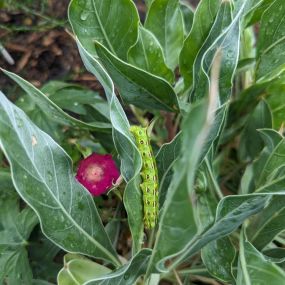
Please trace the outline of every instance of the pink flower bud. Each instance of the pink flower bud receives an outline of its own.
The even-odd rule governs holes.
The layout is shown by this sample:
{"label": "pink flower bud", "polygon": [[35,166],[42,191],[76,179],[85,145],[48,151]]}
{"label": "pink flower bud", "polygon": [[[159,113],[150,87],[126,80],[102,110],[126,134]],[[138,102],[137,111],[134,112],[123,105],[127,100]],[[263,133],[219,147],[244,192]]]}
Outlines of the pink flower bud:
{"label": "pink flower bud", "polygon": [[111,155],[110,154],[104,155],[94,153],[89,156],[81,161],[79,165],[77,173],[76,178],[93,196],[98,196],[104,193],[111,188],[118,178],[119,178],[120,174]]}

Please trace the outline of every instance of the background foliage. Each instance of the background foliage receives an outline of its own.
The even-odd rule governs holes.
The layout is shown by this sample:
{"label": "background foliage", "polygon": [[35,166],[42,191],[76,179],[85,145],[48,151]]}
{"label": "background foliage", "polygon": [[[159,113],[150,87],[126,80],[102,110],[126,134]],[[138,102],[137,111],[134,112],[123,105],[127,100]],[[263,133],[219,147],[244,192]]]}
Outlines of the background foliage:
{"label": "background foliage", "polygon": [[[285,141],[284,136],[284,56],[285,6],[282,0],[201,0],[198,6],[177,0],[149,0],[144,2],[127,0],[71,0],[68,10],[68,21],[45,15],[45,0],[40,10],[28,1],[19,8],[32,17],[39,17],[42,29],[46,31],[54,27],[65,28],[78,50],[85,69],[97,85],[91,89],[78,83],[75,77],[49,81],[42,85],[28,81],[15,73],[2,69],[1,76],[9,78],[15,87],[10,89],[3,86],[0,98],[0,284],[58,284],[62,285],[95,284],[233,284],[241,285],[283,284],[285,279],[284,192]],[[158,226],[152,231],[144,231],[140,173],[142,159],[128,128],[133,124],[152,125],[151,140],[158,168],[160,212]],[[106,195],[94,198],[73,178],[78,162],[93,152],[112,153],[121,171],[123,182]],[[16,64],[19,72],[33,58],[29,55]],[[13,8],[13,1],[2,1],[1,5],[9,12]],[[54,53],[58,37],[45,45]],[[63,55],[65,46],[57,45],[59,52],[55,59]],[[6,29],[11,31],[16,27],[6,24]]]}

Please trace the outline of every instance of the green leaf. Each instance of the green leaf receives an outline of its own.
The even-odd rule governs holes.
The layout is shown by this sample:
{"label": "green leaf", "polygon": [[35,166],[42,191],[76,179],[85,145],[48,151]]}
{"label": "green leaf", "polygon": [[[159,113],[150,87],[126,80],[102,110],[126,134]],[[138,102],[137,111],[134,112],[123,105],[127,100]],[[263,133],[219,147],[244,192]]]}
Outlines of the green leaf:
{"label": "green leaf", "polygon": [[[201,255],[204,264],[211,275],[220,280],[224,282],[230,283],[234,283],[233,270],[233,264],[235,257],[236,253],[235,249],[233,245],[228,237],[223,237],[209,243],[204,247],[202,248]],[[200,185],[207,184],[203,187],[197,187],[197,181],[196,184],[196,212],[199,230],[201,233],[215,222],[215,213],[217,205],[217,199],[214,194],[214,189],[212,189],[212,177],[208,177],[207,172],[203,171],[204,166],[198,176],[199,177]],[[204,175],[206,172],[206,178]]]}
{"label": "green leaf", "polygon": [[109,105],[111,122],[113,127],[113,137],[117,151],[121,160],[121,174],[127,182],[124,194],[124,203],[128,216],[128,221],[133,240],[133,251],[138,252],[141,246],[143,234],[143,219],[142,194],[139,186],[140,180],[140,172],[142,161],[138,150],[129,131],[130,126],[123,109],[115,93],[113,82],[101,64],[90,54],[86,51],[82,45],[78,42],[78,46],[81,57],[87,70],[94,74],[95,76],[103,86]]}
{"label": "green leaf", "polygon": [[94,45],[94,41],[100,41],[106,48],[119,57],[123,59],[127,59],[127,53],[130,47],[136,42],[138,34],[139,16],[134,3],[130,0],[103,0],[72,0],[68,10],[69,20],[76,35],[87,51],[94,55],[97,53]]}
{"label": "green leaf", "polygon": [[[208,74],[209,68],[202,70],[201,69],[206,62],[211,62],[213,56],[215,52],[213,46],[217,40],[225,30],[232,22],[232,11],[231,2],[227,1],[223,1],[217,13],[217,15],[212,27],[207,38],[198,52],[194,62],[193,69],[193,80],[192,95],[195,99],[200,96],[202,97],[206,95],[206,88],[202,91],[196,91],[197,85],[202,85],[206,87],[207,83],[205,78],[205,70]],[[222,48],[222,54],[227,53],[226,48],[227,50],[228,39],[226,40],[223,38],[227,35],[225,34],[219,41]],[[234,53],[238,54],[238,50],[231,50],[232,57],[236,57]],[[222,80],[221,79],[219,83],[222,88],[223,81],[225,80],[223,76],[221,76]],[[226,65],[222,64],[221,72],[223,73],[223,68],[224,70]],[[203,84],[199,83],[200,78]]]}
{"label": "green leaf", "polygon": [[64,258],[64,266],[58,274],[57,280],[59,285],[72,285],[70,284],[79,285],[86,284],[87,281],[97,277],[103,276],[110,272],[111,270],[101,265],[81,256],[77,255],[67,254]]}
{"label": "green leaf", "polygon": [[272,200],[269,205],[262,213],[255,216],[251,218],[246,230],[248,239],[257,249],[261,250],[267,245],[281,232],[285,229],[285,195],[276,195]]}
{"label": "green leaf", "polygon": [[[220,4],[220,0],[201,0],[195,12],[194,17],[192,28],[187,38],[185,39],[183,47],[181,51],[179,59],[180,71],[183,76],[185,86],[187,87],[191,86],[193,79],[193,67],[195,59],[197,56],[199,51],[207,37],[210,30],[214,22],[216,14],[218,10]],[[211,11],[211,13],[208,12]]]}
{"label": "green leaf", "polygon": [[37,231],[34,231],[32,236],[29,242],[29,258],[33,273],[33,277],[37,279],[47,280],[55,282],[56,281],[56,277],[58,273],[62,266],[62,264],[58,263],[57,256],[61,249],[44,236],[37,227]]}
{"label": "green leaf", "polygon": [[[232,92],[233,80],[233,76],[235,72],[238,62],[239,55],[240,33],[240,22],[242,17],[245,12],[245,8],[247,1],[244,1],[235,17],[228,27],[224,29],[221,34],[207,50],[204,54],[201,62],[201,66],[200,75],[195,83],[196,89],[193,90],[192,99],[195,100],[204,96],[208,93],[209,75],[214,55],[219,49],[222,54],[222,59],[219,83],[219,89],[220,100],[222,104],[228,101],[230,97]],[[226,19],[226,24],[229,20],[229,5],[228,1],[225,1],[225,6],[228,16]],[[221,8],[222,10],[223,6],[222,4]],[[218,19],[216,23],[219,23]]]}
{"label": "green leaf", "polygon": [[141,108],[148,109],[156,109],[170,111],[178,110],[178,103],[176,94],[170,85],[164,80],[124,62],[112,54],[103,46],[99,43],[95,42],[97,53],[103,65],[116,85],[123,99],[126,103],[135,105]]}
{"label": "green leaf", "polygon": [[171,69],[168,68],[166,64],[161,46],[156,38],[151,32],[141,26],[139,29],[139,36],[138,40],[134,46],[129,49],[128,56],[128,61],[132,64],[150,73],[161,77],[167,80],[168,82],[173,83],[174,81],[174,74]]}
{"label": "green leaf", "polygon": [[285,122],[284,114],[285,112],[284,96],[285,92],[285,86],[284,79],[282,83],[282,81],[278,84],[274,84],[268,87],[267,91],[269,95],[267,99],[267,101],[270,107],[272,113],[274,129],[279,130]]}
{"label": "green leaf", "polygon": [[183,44],[184,39],[183,20],[183,16],[180,7],[179,0],[154,0],[151,5],[146,18],[145,23],[145,27],[153,33],[156,37],[160,43],[163,49],[167,65],[173,70],[178,64],[179,54]]}
{"label": "green leaf", "polygon": [[272,118],[270,109],[268,105],[265,101],[261,101],[250,115],[247,120],[246,125],[241,135],[240,141],[240,145],[239,150],[241,159],[245,160],[249,159],[253,160],[262,149],[264,145],[264,143],[260,135],[257,130],[264,128],[272,128]]}
{"label": "green leaf", "polygon": [[145,0],[145,1],[147,8],[149,8],[151,4],[153,1],[154,0]]}
{"label": "green leaf", "polygon": [[139,276],[143,275],[146,271],[150,256],[152,251],[149,249],[144,249],[137,253],[130,262],[117,270],[107,275],[103,276],[99,278],[95,278],[85,283],[85,285],[131,285],[136,284],[136,280],[137,280]]}
{"label": "green leaf", "polygon": [[284,171],[285,161],[284,157],[285,151],[285,138],[280,136],[272,130],[266,131],[266,130],[261,132],[267,136],[262,136],[266,144],[266,147],[260,156],[259,160],[255,162],[255,184],[256,190],[254,191],[261,193],[280,192],[280,193],[284,192],[284,188],[285,176]]}
{"label": "green leaf", "polygon": [[256,74],[256,78],[260,80],[262,78],[270,76],[279,72],[285,67],[285,61],[284,57],[280,56],[285,48],[285,24],[284,20],[285,8],[284,1],[280,0],[275,0],[263,14],[261,20],[259,35],[257,43],[257,57]]}
{"label": "green leaf", "polygon": [[33,228],[39,222],[35,214],[31,209],[26,207],[22,211],[20,208],[19,198],[13,188],[10,175],[6,172],[0,171],[0,248],[0,283],[9,285],[20,284],[31,284],[33,275],[29,264],[28,255],[26,247],[29,243],[27,241]]}
{"label": "green leaf", "polygon": [[262,252],[265,258],[270,261],[276,263],[284,263],[285,259],[285,249],[277,247],[278,248],[274,248],[265,250]]}
{"label": "green leaf", "polygon": [[184,25],[184,35],[187,36],[191,30],[193,22],[194,16],[194,12],[192,7],[186,2],[180,2],[180,8],[182,12]]}
{"label": "green leaf", "polygon": [[249,239],[251,243],[259,249],[263,249],[268,244],[285,228],[284,223],[284,200],[285,172],[284,174],[285,161],[284,157],[285,151],[284,145],[285,139],[278,133],[273,130],[267,129],[260,131],[265,144],[265,147],[260,155],[258,160],[253,164],[253,184],[250,188],[255,188],[255,193],[274,193],[278,194],[272,201],[265,211],[251,219],[247,228],[248,239]]}
{"label": "green leaf", "polygon": [[279,267],[271,262],[267,261],[261,253],[253,247],[251,243],[246,240],[244,240],[243,233],[241,233],[240,244],[239,266],[238,269],[237,285],[247,285],[262,284],[279,285],[284,283],[285,276],[285,272]]}
{"label": "green leaf", "polygon": [[275,0],[255,0],[255,4],[249,11],[245,17],[244,24],[247,27],[254,24],[260,20],[264,12],[274,1]]}
{"label": "green leaf", "polygon": [[181,250],[195,235],[197,231],[192,206],[189,197],[192,193],[196,168],[205,142],[210,131],[211,124],[213,120],[216,101],[215,100],[217,95],[213,93],[209,104],[205,99],[198,104],[193,105],[190,111],[184,119],[182,126],[182,142],[180,156],[175,162],[173,178],[169,187],[167,197],[165,201],[159,221],[159,228],[153,253],[149,267],[148,274],[152,272],[155,265],[158,261]]}
{"label": "green leaf", "polygon": [[[66,86],[62,88],[58,88],[52,92],[51,88],[46,88],[49,86],[43,86],[42,90],[44,89],[46,94],[49,94],[49,99],[62,109],[70,111],[79,115],[86,115],[91,111],[93,116],[99,121],[105,122],[109,122],[110,118],[109,119],[108,105],[106,101],[96,92],[77,86],[72,85],[70,86]],[[53,82],[50,82],[49,85],[50,87]],[[92,108],[87,108],[88,105]]]}
{"label": "green leaf", "polygon": [[[0,191],[14,191],[14,188],[10,173],[9,169],[4,168],[0,168]],[[3,193],[1,195],[2,199],[3,197]]]}
{"label": "green leaf", "polygon": [[29,204],[38,215],[43,233],[56,244],[67,251],[76,252],[105,259],[117,265],[119,264],[116,254],[104,229],[95,205],[91,196],[86,189],[75,180],[72,170],[71,160],[61,147],[56,144],[50,137],[33,124],[27,116],[22,111],[7,100],[1,92],[0,97],[0,145],[11,166],[13,181],[16,189],[27,204]]}
{"label": "green leaf", "polygon": [[172,259],[172,264],[167,268],[169,271],[177,267],[182,262],[189,258],[198,251],[210,242],[226,236],[232,232],[243,223],[245,219],[261,211],[266,208],[272,197],[271,195],[241,195],[237,196],[227,196],[220,201],[217,208],[215,223],[210,228],[203,232],[199,233],[190,239],[187,245],[179,252],[170,256],[167,256],[161,260],[157,266],[162,272],[166,270],[164,263],[171,257]]}
{"label": "green leaf", "polygon": [[161,208],[166,198],[168,188],[173,177],[173,172],[172,168],[180,153],[181,143],[181,133],[179,133],[170,143],[166,143],[161,147],[156,155],[156,159],[158,172],[159,184],[160,184],[159,191],[159,204]]}
{"label": "green leaf", "polygon": [[22,78],[15,74],[11,72],[1,69],[2,71],[19,85],[33,100],[37,105],[50,119],[55,121],[59,123],[74,127],[78,127],[80,128],[93,130],[107,132],[105,131],[110,131],[111,126],[107,123],[100,122],[88,123],[83,122],[72,117],[66,113],[55,104],[43,93],[31,84]]}

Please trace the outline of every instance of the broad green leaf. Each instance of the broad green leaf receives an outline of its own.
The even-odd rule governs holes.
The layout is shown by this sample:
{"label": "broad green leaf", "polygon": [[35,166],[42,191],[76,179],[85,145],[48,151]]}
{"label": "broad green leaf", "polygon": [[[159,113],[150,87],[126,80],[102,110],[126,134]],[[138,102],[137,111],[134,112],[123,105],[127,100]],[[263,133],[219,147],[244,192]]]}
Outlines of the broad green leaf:
{"label": "broad green leaf", "polygon": [[[263,195],[250,195],[228,196],[224,198],[219,202],[216,213],[216,218],[214,224],[210,228],[203,232],[198,233],[190,239],[187,245],[179,252],[166,257],[162,258],[157,266],[158,270],[165,271],[166,269],[164,264],[171,256],[172,260],[171,265],[167,269],[169,271],[177,267],[179,264],[188,259],[194,254],[208,244],[208,243],[226,236],[232,232],[238,227],[249,217],[265,209],[273,196],[265,194]],[[172,258],[176,257],[176,259]]]}
{"label": "broad green leaf", "polygon": [[222,104],[226,102],[230,97],[232,92],[233,80],[233,76],[235,72],[237,66],[239,55],[240,31],[240,23],[244,10],[247,1],[244,2],[240,9],[233,20],[230,24],[215,41],[208,50],[204,53],[201,64],[201,68],[199,80],[195,83],[197,87],[193,90],[192,99],[195,100],[204,96],[208,91],[209,73],[211,69],[213,58],[218,49],[220,50],[222,55],[222,59],[220,75],[219,82],[219,90],[220,100]]}
{"label": "broad green leaf", "polygon": [[98,56],[103,65],[116,85],[123,99],[126,103],[135,105],[141,108],[150,109],[157,109],[169,111],[178,111],[178,103],[176,94],[170,85],[166,81],[162,79],[124,62],[112,54],[103,46],[97,42],[95,44]]}
{"label": "broad green leaf", "polygon": [[193,22],[194,14],[193,8],[186,2],[180,2],[180,8],[182,12],[184,24],[184,34],[186,37],[189,33],[192,27]]}
{"label": "broad green leaf", "polygon": [[180,153],[181,143],[181,133],[179,133],[170,143],[166,143],[161,147],[156,155],[156,159],[158,172],[159,184],[160,184],[159,191],[159,204],[161,208],[166,198],[168,188],[173,177],[173,172],[172,168],[174,164]]}
{"label": "broad green leaf", "polygon": [[284,248],[276,247],[277,248],[268,249],[263,251],[262,253],[266,260],[270,261],[274,263],[284,263],[285,259],[285,250]]}
{"label": "broad green leaf", "polygon": [[231,0],[233,2],[234,6],[234,14],[235,16],[244,4],[246,1],[245,7],[245,16],[247,12],[248,14],[248,11],[254,7],[259,1],[262,1],[260,0]]}
{"label": "broad green leaf", "polygon": [[221,135],[224,127],[226,123],[228,107],[228,103],[226,103],[216,110],[215,118],[212,123],[212,127],[210,131],[201,153],[200,159],[200,163],[201,163],[203,159],[207,156],[210,161],[212,161],[214,157],[213,157],[216,152],[219,145]]}
{"label": "broad green leaf", "polygon": [[136,42],[138,34],[139,15],[134,4],[131,0],[103,0],[72,0],[68,11],[69,17],[73,30],[80,41],[87,51],[94,55],[97,53],[94,45],[94,41],[100,41],[106,48],[119,57],[125,60],[127,56],[128,49]]}
{"label": "broad green leaf", "polygon": [[255,176],[256,174],[255,182],[256,192],[262,193],[267,192],[277,192],[284,193],[285,173],[284,175],[285,163],[284,155],[285,153],[285,137],[279,137],[275,138],[275,133],[272,129],[272,131],[267,133],[270,137],[264,137],[267,148],[266,147],[260,156],[259,160],[255,162]]}
{"label": "broad green leaf", "polygon": [[124,194],[124,203],[128,216],[128,221],[133,240],[133,251],[138,252],[140,248],[143,235],[143,221],[142,194],[139,187],[140,179],[140,171],[142,163],[140,155],[138,150],[129,131],[130,126],[121,104],[116,96],[113,82],[101,64],[90,54],[86,51],[82,45],[78,41],[78,46],[81,57],[87,70],[94,74],[99,81],[103,86],[109,105],[111,122],[113,127],[113,137],[115,145],[121,160],[121,174],[127,182]]}
{"label": "broad green leaf", "polygon": [[[217,39],[225,30],[232,22],[232,4],[228,1],[223,1],[220,6],[215,20],[209,33],[207,38],[200,49],[196,56],[193,67],[193,79],[192,96],[194,95],[193,99],[199,96],[205,96],[206,92],[201,92],[201,94],[195,94],[195,90],[199,82],[201,76],[203,76],[203,71],[201,71],[201,66],[204,60],[208,60],[204,56],[208,49],[214,44]],[[222,64],[222,70],[224,67]],[[224,50],[221,51],[224,53]],[[207,69],[204,71],[208,71]],[[221,86],[221,79],[220,84]]]}
{"label": "broad green leaf", "polygon": [[285,195],[278,195],[273,198],[269,205],[262,213],[255,216],[251,218],[249,223],[246,229],[248,239],[257,249],[261,250],[273,240],[279,233],[285,229]]}
{"label": "broad green leaf", "polygon": [[[224,282],[230,283],[234,283],[233,270],[233,264],[235,257],[236,253],[235,249],[233,245],[228,237],[223,237],[209,243],[204,247],[202,248],[201,255],[203,262],[207,268],[211,275]],[[198,180],[199,184],[195,186],[197,199],[196,206],[197,207],[195,212],[197,217],[199,232],[202,232],[214,223],[215,219],[215,213],[218,202],[213,188],[218,186],[212,184],[217,184],[217,182],[213,181],[213,177],[207,172],[205,167],[202,167],[198,176]],[[202,187],[197,186],[200,184]]]}
{"label": "broad green leaf", "polygon": [[93,200],[91,196],[87,190],[75,180],[72,170],[72,164],[71,160],[61,147],[54,142],[50,137],[33,124],[27,116],[22,111],[7,100],[1,92],[0,97],[0,146],[9,162],[12,172],[13,182],[17,191],[25,201],[38,215],[43,233],[56,244],[67,251],[81,253],[110,261],[116,265],[120,264],[117,259],[116,254],[104,229]]}
{"label": "broad green leaf", "polygon": [[160,43],[163,49],[167,65],[174,70],[178,64],[179,54],[181,49],[183,45],[184,37],[183,20],[183,16],[180,7],[179,0],[153,0],[149,10],[145,22],[145,27],[153,33],[156,37]]}
{"label": "broad green leaf", "polygon": [[285,48],[285,24],[284,19],[285,9],[284,0],[275,0],[263,14],[261,20],[259,35],[257,43],[257,55],[256,78],[259,79],[265,77],[280,71],[280,70],[284,69],[285,63],[284,57],[280,56]]}
{"label": "broad green leaf", "polygon": [[182,127],[181,150],[179,158],[175,162],[173,170],[173,178],[169,187],[166,200],[165,200],[160,219],[158,231],[154,250],[148,270],[148,274],[152,273],[154,267],[157,262],[165,257],[180,251],[195,235],[197,231],[191,201],[191,196],[194,182],[195,172],[205,141],[210,131],[211,123],[214,118],[214,112],[217,102],[215,101],[217,94],[211,94],[211,105],[205,100],[193,106],[190,111],[184,119]]}
{"label": "broad green leaf", "polygon": [[0,171],[0,269],[0,283],[9,285],[20,284],[31,284],[33,275],[29,264],[28,253],[26,248],[28,244],[28,239],[32,230],[38,222],[38,220],[35,214],[31,209],[27,207],[20,211],[20,203],[19,198],[13,188],[12,181],[9,173]]}
{"label": "broad green leaf", "polygon": [[145,0],[145,1],[147,8],[149,8],[151,4],[153,1],[154,0]]}
{"label": "broad green leaf", "polygon": [[72,117],[66,113],[50,100],[47,96],[34,86],[30,83],[17,75],[11,72],[1,69],[4,73],[17,83],[32,99],[36,104],[50,119],[55,121],[69,126],[76,127],[93,130],[107,132],[105,131],[110,131],[111,126],[107,123],[100,122],[88,123],[83,122]]}
{"label": "broad green leaf", "polygon": [[194,14],[193,24],[190,33],[186,39],[185,39],[183,47],[180,54],[179,59],[180,71],[184,78],[184,83],[186,87],[192,86],[193,76],[193,67],[195,59],[197,56],[199,51],[207,37],[210,30],[213,24],[220,4],[220,0],[201,0]]}
{"label": "broad green leaf", "polygon": [[[9,169],[4,168],[0,168],[0,191],[14,191],[14,188]],[[1,193],[1,197],[3,198],[4,193]]]}
{"label": "broad green leaf", "polygon": [[139,36],[138,40],[134,46],[129,49],[128,56],[128,61],[135,66],[147,71],[152,74],[159,76],[167,80],[168,82],[173,83],[174,81],[174,74],[171,69],[168,68],[166,64],[161,46],[156,38],[151,32],[141,26],[139,29]]}
{"label": "broad green leaf", "polygon": [[15,105],[24,111],[33,122],[35,124],[43,131],[51,136],[55,141],[60,143],[64,139],[64,135],[63,135],[61,122],[57,122],[56,120],[51,120],[49,116],[47,116],[45,112],[37,106],[32,97],[28,96],[24,93],[15,103]]}
{"label": "broad green leaf", "polygon": [[265,128],[272,128],[272,118],[270,109],[268,105],[265,101],[261,101],[250,115],[247,120],[246,125],[241,135],[239,150],[241,159],[245,160],[249,159],[253,160],[262,149],[264,145],[264,143],[260,135],[257,130]]}
{"label": "broad green leaf", "polygon": [[262,15],[267,8],[275,1],[273,0],[255,0],[255,4],[249,11],[246,15],[245,17],[245,21],[244,25],[247,26],[253,25],[261,19]]}
{"label": "broad green leaf", "polygon": [[47,280],[55,282],[58,273],[62,266],[62,264],[58,262],[57,257],[61,249],[44,236],[38,228],[33,233],[32,237],[29,241],[29,259],[32,269],[34,278],[37,279]]}
{"label": "broad green leaf", "polygon": [[[54,82],[50,82],[48,86],[43,86],[42,90],[46,94],[48,94],[49,99],[62,109],[70,111],[79,115],[85,115],[85,119],[90,111],[92,113],[92,117],[96,117],[97,121],[109,122],[109,118],[108,105],[105,99],[100,96],[98,92],[95,92],[82,87],[70,84],[61,88],[56,88],[55,90],[51,90],[51,84]],[[91,108],[87,108],[88,105]]]}
{"label": "broad green leaf", "polygon": [[143,249],[135,255],[129,263],[123,266],[117,270],[111,273],[104,276],[97,278],[93,279],[83,284],[85,285],[131,285],[136,284],[136,280],[142,275],[145,274],[151,253],[152,251],[149,249]]}
{"label": "broad green leaf", "polygon": [[285,139],[278,133],[270,129],[268,130],[261,130],[261,134],[265,144],[265,147],[261,153],[258,160],[253,165],[253,182],[251,186],[256,192],[261,193],[265,192],[270,193],[276,193],[283,194],[275,197],[265,211],[251,219],[247,228],[248,237],[251,243],[259,249],[263,249],[268,244],[282,231],[285,229],[284,224],[284,211],[285,211],[283,198],[285,182],[285,175],[284,171],[285,167],[285,163],[284,154],[285,150],[284,145]]}
{"label": "broad green leaf", "polygon": [[114,248],[116,248],[118,243],[120,230],[121,226],[121,216],[122,204],[119,204],[117,207],[115,214],[113,217],[113,219],[109,221],[107,225],[106,224],[105,229],[112,243]]}
{"label": "broad green leaf", "polygon": [[284,84],[285,80],[285,72],[277,76],[261,82],[256,83],[251,86],[243,91],[239,94],[239,98],[231,103],[229,112],[228,121],[228,125],[234,126],[236,124],[244,124],[241,119],[245,117],[253,111],[256,106],[260,101],[263,97],[270,94],[269,89],[278,89]]}
{"label": "broad green leaf", "polygon": [[101,265],[81,256],[77,255],[73,255],[67,254],[64,258],[64,266],[58,274],[57,280],[59,285],[72,285],[70,284],[79,285],[86,284],[87,281],[95,278],[103,276],[109,273],[111,270]]}
{"label": "broad green leaf", "polygon": [[266,260],[264,257],[251,243],[244,239],[243,234],[241,234],[240,243],[240,249],[238,273],[237,281],[236,285],[253,285],[258,284],[263,285],[267,284],[274,285],[279,285],[284,283],[285,277],[285,272],[279,267],[271,262]]}
{"label": "broad green leaf", "polygon": [[274,85],[267,87],[267,91],[269,95],[267,99],[267,101],[270,107],[272,113],[273,121],[273,125],[275,130],[279,130],[285,122],[284,114],[285,112],[284,95],[285,97],[285,81],[284,81],[277,84],[272,84]]}

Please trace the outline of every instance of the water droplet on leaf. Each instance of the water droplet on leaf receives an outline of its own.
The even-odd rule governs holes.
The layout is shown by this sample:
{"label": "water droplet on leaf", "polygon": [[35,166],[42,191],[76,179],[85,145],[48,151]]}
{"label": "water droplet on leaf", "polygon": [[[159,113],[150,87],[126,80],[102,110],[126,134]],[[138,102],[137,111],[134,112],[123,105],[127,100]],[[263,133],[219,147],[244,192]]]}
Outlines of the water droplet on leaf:
{"label": "water droplet on leaf", "polygon": [[81,14],[80,19],[84,21],[87,20],[88,16],[89,16],[89,12],[85,11],[84,10]]}

